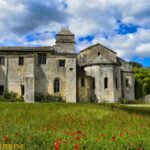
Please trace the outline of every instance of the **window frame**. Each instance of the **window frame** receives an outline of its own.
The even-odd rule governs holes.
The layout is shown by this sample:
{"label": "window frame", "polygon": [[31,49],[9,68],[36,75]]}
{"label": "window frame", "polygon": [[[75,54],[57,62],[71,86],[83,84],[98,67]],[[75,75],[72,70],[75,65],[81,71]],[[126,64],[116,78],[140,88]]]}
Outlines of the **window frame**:
{"label": "window frame", "polygon": [[116,89],[118,89],[118,77],[117,79],[116,77],[115,82]]}
{"label": "window frame", "polygon": [[24,96],[25,94],[25,86],[23,85],[21,85],[21,95]]}
{"label": "window frame", "polygon": [[45,65],[47,62],[47,57],[46,53],[39,53],[38,56],[38,64],[41,65]]}
{"label": "window frame", "polygon": [[53,85],[54,91],[54,93],[60,93],[60,85],[61,87],[60,83],[60,79],[58,78],[57,77],[54,81],[54,87]]}
{"label": "window frame", "polygon": [[[0,95],[3,95],[5,90],[5,89],[4,85],[0,85]],[[1,90],[2,88],[2,92]]]}
{"label": "window frame", "polygon": [[5,65],[5,56],[0,56],[0,65],[3,66]]}
{"label": "window frame", "polygon": [[108,78],[106,76],[104,79],[104,89],[108,89]]}
{"label": "window frame", "polygon": [[85,78],[82,77],[81,80],[81,87],[85,87]]}
{"label": "window frame", "polygon": [[130,87],[129,80],[127,77],[125,80],[125,84],[128,89]]}
{"label": "window frame", "polygon": [[20,56],[18,61],[18,65],[21,66],[25,65],[24,64],[24,57]]}
{"label": "window frame", "polygon": [[[65,59],[59,59],[58,62],[58,66],[63,68],[63,66],[64,68],[66,63]],[[61,65],[61,63],[62,63],[62,64]]]}
{"label": "window frame", "polygon": [[92,89],[95,90],[95,78],[92,78]]}

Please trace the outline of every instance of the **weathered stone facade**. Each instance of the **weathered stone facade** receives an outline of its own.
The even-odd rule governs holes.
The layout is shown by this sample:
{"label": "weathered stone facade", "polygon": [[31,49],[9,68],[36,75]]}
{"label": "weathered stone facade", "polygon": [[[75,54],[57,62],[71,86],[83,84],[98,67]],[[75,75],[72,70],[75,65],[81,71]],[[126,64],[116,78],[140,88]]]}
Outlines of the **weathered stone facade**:
{"label": "weathered stone facade", "polygon": [[60,96],[68,102],[72,102],[73,103],[83,101],[96,100],[97,102],[101,102],[105,101],[110,102],[116,102],[119,98],[123,98],[134,99],[134,80],[133,76],[132,67],[129,63],[117,57],[115,52],[107,48],[100,44],[94,45],[83,50],[77,54],[75,51],[75,45],[74,36],[68,29],[64,29],[56,35],[56,45],[49,47],[0,47],[0,92],[1,94],[6,91],[12,91],[24,96],[26,102],[34,102],[35,98],[35,95],[40,93],[44,95],[48,94]]}

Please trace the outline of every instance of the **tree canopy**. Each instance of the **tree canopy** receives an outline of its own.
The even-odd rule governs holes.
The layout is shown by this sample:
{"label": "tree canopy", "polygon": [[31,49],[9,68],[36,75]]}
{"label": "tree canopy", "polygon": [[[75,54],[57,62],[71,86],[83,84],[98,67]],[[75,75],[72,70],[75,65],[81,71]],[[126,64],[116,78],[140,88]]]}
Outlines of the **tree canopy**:
{"label": "tree canopy", "polygon": [[134,77],[135,75],[135,96],[136,98],[140,98],[146,95],[150,94],[150,68],[144,68],[142,64],[134,62],[134,63],[132,62],[134,73],[135,71]]}

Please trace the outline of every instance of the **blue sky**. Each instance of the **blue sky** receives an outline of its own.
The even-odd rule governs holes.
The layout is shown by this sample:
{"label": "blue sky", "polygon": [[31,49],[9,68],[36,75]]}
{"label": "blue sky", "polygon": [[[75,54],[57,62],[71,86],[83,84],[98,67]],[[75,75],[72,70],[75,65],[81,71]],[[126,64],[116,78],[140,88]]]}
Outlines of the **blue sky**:
{"label": "blue sky", "polygon": [[133,1],[125,0],[124,1],[118,0],[77,0],[31,0],[0,0],[0,46],[47,46],[55,44],[55,34],[63,28],[69,28],[76,36],[76,45],[77,52],[93,44],[100,43],[110,48],[118,53],[118,56],[128,61],[137,61],[141,63],[145,66],[150,66],[150,21],[149,17],[150,11],[150,0],[131,0]]}

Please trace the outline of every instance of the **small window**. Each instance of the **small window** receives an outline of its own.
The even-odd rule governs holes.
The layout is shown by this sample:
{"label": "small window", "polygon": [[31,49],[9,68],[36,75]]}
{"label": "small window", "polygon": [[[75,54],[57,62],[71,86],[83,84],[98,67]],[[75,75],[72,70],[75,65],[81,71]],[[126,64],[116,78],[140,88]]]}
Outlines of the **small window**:
{"label": "small window", "polygon": [[95,78],[92,78],[92,88],[95,89]]}
{"label": "small window", "polygon": [[21,85],[21,95],[24,96],[25,90],[24,85]]}
{"label": "small window", "polygon": [[56,93],[60,92],[60,80],[59,79],[55,79],[54,82],[54,93]]}
{"label": "small window", "polygon": [[108,79],[109,78],[105,77],[104,82],[104,88],[107,89],[108,87]]}
{"label": "small window", "polygon": [[84,87],[85,85],[85,79],[83,78],[81,78],[81,87]]}
{"label": "small window", "polygon": [[4,56],[0,56],[0,65],[5,65],[5,57]]}
{"label": "small window", "polygon": [[24,65],[24,57],[19,57],[19,64],[20,66]]}
{"label": "small window", "polygon": [[126,87],[129,87],[129,79],[126,79]]}
{"label": "small window", "polygon": [[99,57],[101,53],[99,52],[97,54]]}
{"label": "small window", "polygon": [[116,85],[116,89],[118,89],[118,79],[116,77],[115,83]]}
{"label": "small window", "polygon": [[73,68],[69,68],[70,71],[73,71]]}
{"label": "small window", "polygon": [[65,60],[59,60],[59,67],[65,67]]}
{"label": "small window", "polygon": [[4,93],[4,85],[0,85],[0,95],[3,95]]}
{"label": "small window", "polygon": [[38,64],[46,64],[46,54],[38,54]]}

